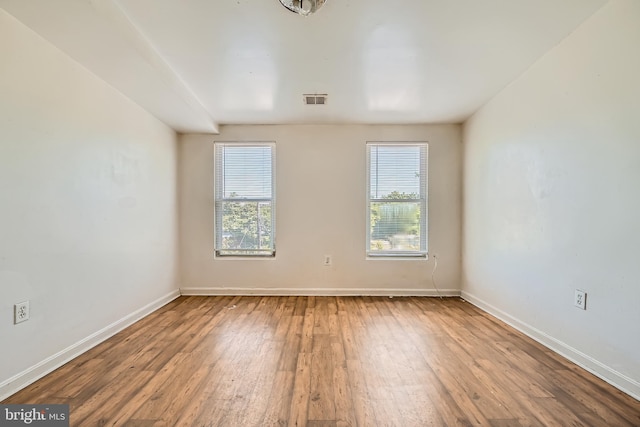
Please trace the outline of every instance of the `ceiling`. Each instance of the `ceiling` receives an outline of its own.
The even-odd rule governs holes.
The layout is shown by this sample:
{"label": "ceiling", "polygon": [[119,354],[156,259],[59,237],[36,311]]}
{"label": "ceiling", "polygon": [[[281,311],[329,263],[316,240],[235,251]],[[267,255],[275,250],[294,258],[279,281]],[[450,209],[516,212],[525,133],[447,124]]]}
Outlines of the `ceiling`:
{"label": "ceiling", "polygon": [[[275,0],[0,0],[0,6],[102,79],[179,132],[216,133],[220,124],[361,123],[368,124],[461,123],[607,2],[607,0],[419,0],[408,2],[381,0],[330,0],[314,15],[305,18],[290,12]],[[303,93],[328,93],[326,106],[303,104]]]}

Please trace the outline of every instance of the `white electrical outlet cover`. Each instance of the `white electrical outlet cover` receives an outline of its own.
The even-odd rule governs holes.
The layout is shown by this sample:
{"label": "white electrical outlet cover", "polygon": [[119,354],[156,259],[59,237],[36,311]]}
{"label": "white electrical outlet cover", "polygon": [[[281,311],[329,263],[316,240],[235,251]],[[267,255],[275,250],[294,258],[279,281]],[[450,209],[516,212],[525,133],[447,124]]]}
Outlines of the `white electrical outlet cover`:
{"label": "white electrical outlet cover", "polygon": [[585,291],[577,289],[575,290],[574,301],[574,305],[578,308],[583,309],[581,310],[586,310],[586,299],[587,295]]}
{"label": "white electrical outlet cover", "polygon": [[29,300],[24,302],[18,303],[14,305],[14,324],[16,324],[29,320],[30,314]]}

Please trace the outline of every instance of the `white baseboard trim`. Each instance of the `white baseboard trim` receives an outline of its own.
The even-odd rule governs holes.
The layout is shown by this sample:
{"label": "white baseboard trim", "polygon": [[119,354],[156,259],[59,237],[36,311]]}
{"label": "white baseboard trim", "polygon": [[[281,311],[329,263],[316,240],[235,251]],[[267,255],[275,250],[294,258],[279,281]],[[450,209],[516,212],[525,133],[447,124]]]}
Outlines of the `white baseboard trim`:
{"label": "white baseboard trim", "polygon": [[640,382],[628,377],[582,352],[520,320],[482,300],[463,290],[461,293],[462,298],[477,307],[508,324],[541,344],[569,360],[620,390],[638,400],[640,400]]}
{"label": "white baseboard trim", "polygon": [[241,288],[233,287],[211,288],[187,287],[180,289],[181,295],[190,296],[395,296],[456,297],[460,297],[460,290],[456,289],[389,289],[359,288]]}
{"label": "white baseboard trim", "polygon": [[122,330],[155,311],[180,296],[180,292],[176,290],[161,297],[130,314],[124,317],[49,357],[6,380],[0,383],[0,401],[1,401],[12,395],[85,352],[113,336]]}

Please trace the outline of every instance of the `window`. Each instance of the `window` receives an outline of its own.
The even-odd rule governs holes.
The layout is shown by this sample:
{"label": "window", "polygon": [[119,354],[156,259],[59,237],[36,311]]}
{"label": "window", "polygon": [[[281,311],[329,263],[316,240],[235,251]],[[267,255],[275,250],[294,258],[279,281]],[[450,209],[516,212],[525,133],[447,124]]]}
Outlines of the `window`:
{"label": "window", "polygon": [[275,202],[274,181],[275,145],[271,143],[215,143],[215,250],[217,256],[233,255],[238,256],[275,256]]}
{"label": "window", "polygon": [[367,255],[372,256],[427,256],[427,209],[428,147],[427,143],[367,143]]}

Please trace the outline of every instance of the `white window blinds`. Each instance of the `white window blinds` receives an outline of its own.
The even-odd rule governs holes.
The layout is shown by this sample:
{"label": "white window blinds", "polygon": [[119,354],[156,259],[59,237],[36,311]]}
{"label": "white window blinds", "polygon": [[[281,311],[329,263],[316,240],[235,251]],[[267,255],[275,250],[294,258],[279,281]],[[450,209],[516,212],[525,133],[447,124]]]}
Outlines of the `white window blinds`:
{"label": "white window blinds", "polygon": [[275,145],[271,143],[215,143],[215,245],[216,255],[267,256],[275,256]]}
{"label": "white window blinds", "polygon": [[367,254],[371,256],[426,256],[428,247],[427,234],[428,143],[367,143],[367,220],[368,224],[367,241]]}

